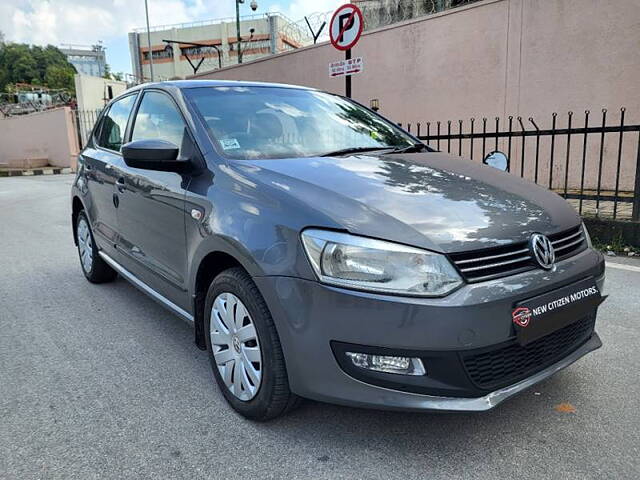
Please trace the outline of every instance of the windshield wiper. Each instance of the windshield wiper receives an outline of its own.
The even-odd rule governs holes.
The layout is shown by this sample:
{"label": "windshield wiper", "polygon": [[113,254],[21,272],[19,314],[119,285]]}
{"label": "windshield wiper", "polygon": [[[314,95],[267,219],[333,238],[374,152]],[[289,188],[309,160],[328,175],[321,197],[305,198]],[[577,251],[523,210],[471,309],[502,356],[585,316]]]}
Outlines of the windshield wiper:
{"label": "windshield wiper", "polygon": [[376,147],[354,147],[342,149],[318,155],[324,157],[331,156],[335,156],[353,153],[357,153],[373,151],[382,150],[387,150],[395,147],[385,147],[380,146]]}
{"label": "windshield wiper", "polygon": [[425,151],[429,151],[429,148],[425,145],[421,143],[415,143],[415,144],[405,147],[392,149],[394,150],[388,153],[394,154],[399,153],[415,153]]}

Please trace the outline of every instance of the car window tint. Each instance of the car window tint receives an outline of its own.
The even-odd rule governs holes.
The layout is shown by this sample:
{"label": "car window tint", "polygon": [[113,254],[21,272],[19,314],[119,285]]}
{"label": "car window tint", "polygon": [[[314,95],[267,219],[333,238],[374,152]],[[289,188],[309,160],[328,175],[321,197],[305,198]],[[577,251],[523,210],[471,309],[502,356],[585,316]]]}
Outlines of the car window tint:
{"label": "car window tint", "polygon": [[182,149],[185,138],[185,124],[181,115],[174,103],[168,96],[159,92],[150,91],[145,93],[140,103],[133,129],[132,137],[132,141],[140,140],[159,139],[171,142]]}
{"label": "car window tint", "polygon": [[103,118],[98,141],[98,145],[105,148],[116,151],[120,151],[123,141],[128,119],[135,101],[136,95],[129,95],[113,103],[107,113]]}

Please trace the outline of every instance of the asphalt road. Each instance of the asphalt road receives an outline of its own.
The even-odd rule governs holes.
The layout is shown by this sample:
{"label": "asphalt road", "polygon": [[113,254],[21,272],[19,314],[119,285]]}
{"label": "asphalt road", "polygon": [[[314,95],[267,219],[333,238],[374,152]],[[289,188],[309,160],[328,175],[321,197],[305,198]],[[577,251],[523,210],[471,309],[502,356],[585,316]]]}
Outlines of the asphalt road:
{"label": "asphalt road", "polygon": [[607,290],[611,297],[600,310],[598,328],[604,347],[527,392],[484,414],[412,414],[353,409],[311,402],[286,417],[266,424],[250,423],[229,410],[215,384],[206,355],[195,347],[191,328],[121,279],[109,285],[92,285],[83,278],[71,237],[69,192],[72,176],[0,178],[0,478],[79,478],[270,478],[381,479],[530,478],[535,479],[636,478],[640,477],[640,269],[609,268]]}

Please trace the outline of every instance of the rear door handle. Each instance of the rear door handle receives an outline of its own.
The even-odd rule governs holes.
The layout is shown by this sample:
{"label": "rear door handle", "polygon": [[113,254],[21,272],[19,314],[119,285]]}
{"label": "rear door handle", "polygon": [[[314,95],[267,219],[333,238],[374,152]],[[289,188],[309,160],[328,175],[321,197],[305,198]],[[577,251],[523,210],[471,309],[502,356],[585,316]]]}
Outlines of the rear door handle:
{"label": "rear door handle", "polygon": [[116,187],[119,193],[123,193],[126,189],[125,181],[123,177],[121,177],[117,179],[116,183]]}

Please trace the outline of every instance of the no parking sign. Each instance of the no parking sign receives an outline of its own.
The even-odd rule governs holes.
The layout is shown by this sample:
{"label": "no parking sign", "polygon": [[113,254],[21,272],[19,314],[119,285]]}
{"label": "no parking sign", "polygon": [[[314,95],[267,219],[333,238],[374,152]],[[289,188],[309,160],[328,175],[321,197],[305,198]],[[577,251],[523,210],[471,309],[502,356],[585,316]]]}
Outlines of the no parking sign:
{"label": "no parking sign", "polygon": [[362,58],[351,60],[351,48],[356,44],[360,37],[364,26],[364,22],[362,12],[356,5],[350,4],[345,4],[338,8],[334,13],[331,20],[329,28],[330,39],[333,46],[337,49],[345,52],[345,62],[332,62],[329,67],[330,76],[345,76],[345,89],[347,97],[351,98],[351,74],[362,72],[362,67],[363,63]]}
{"label": "no parking sign", "polygon": [[345,51],[353,47],[359,39],[363,29],[364,23],[361,10],[355,5],[351,4],[345,4],[338,8],[333,15],[330,24],[330,37],[332,45],[337,49]]}

